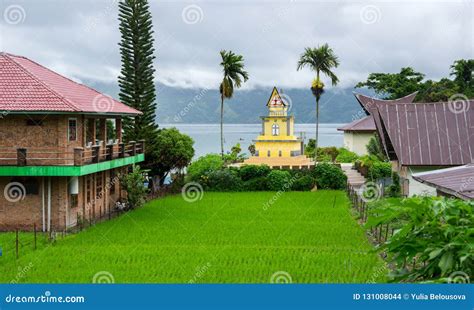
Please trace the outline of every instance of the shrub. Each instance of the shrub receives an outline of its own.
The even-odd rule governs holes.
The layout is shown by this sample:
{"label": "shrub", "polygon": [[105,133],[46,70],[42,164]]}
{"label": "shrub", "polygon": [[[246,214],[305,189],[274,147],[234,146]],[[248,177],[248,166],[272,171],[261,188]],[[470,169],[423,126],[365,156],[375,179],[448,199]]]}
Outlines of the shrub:
{"label": "shrub", "polygon": [[320,161],[327,161],[334,162],[339,154],[339,150],[335,147],[334,146],[330,147],[318,147],[318,156],[317,160]]}
{"label": "shrub", "polygon": [[314,186],[315,185],[315,181],[311,176],[307,175],[304,175],[299,178],[295,179],[292,183],[291,188],[291,190],[296,191],[307,191],[311,190]]}
{"label": "shrub", "polygon": [[282,170],[273,170],[268,174],[267,179],[267,183],[268,189],[274,191],[278,191],[288,189],[290,186],[289,182],[290,184],[291,175],[288,171]]}
{"label": "shrub", "polygon": [[[392,236],[379,248],[382,252],[387,253],[389,262],[394,265],[395,271],[391,274],[394,281],[435,281],[439,282],[466,281],[474,272],[474,254],[472,250],[472,238],[474,223],[474,212],[473,203],[456,199],[449,199],[434,197],[421,197],[402,199],[387,199],[382,201],[371,210],[367,224],[368,228],[380,227],[384,226],[398,228]],[[455,279],[456,272],[461,279]]]}
{"label": "shrub", "polygon": [[387,196],[392,197],[400,197],[401,195],[401,191],[400,178],[398,173],[394,171],[393,173],[392,171],[392,183],[391,185],[387,187]]}
{"label": "shrub", "polygon": [[241,167],[239,171],[239,175],[243,181],[247,181],[254,178],[265,177],[270,173],[271,169],[269,166],[265,165],[246,165],[242,167]]}
{"label": "shrub", "polygon": [[358,155],[355,153],[344,148],[340,148],[339,151],[338,155],[335,159],[337,162],[342,163],[351,163],[355,162],[358,158]]}
{"label": "shrub", "polygon": [[136,165],[132,165],[132,171],[126,174],[120,175],[120,183],[123,188],[127,193],[127,199],[130,206],[132,208],[140,207],[145,201],[146,195],[148,191],[144,184],[145,180],[144,171],[140,169],[140,167]]}
{"label": "shrub", "polygon": [[262,176],[263,177],[258,177],[245,181],[243,187],[245,191],[265,191],[269,190],[266,177]]}
{"label": "shrub", "polygon": [[371,137],[366,147],[368,154],[371,155],[376,156],[379,160],[383,161],[386,160],[386,157],[384,153],[377,137],[376,136],[372,136],[374,137]]}
{"label": "shrub", "polygon": [[346,187],[347,177],[341,169],[334,165],[327,163],[320,163],[313,168],[313,176],[319,189],[343,189]]}
{"label": "shrub", "polygon": [[243,186],[243,182],[238,176],[235,170],[226,169],[222,169],[211,172],[208,176],[207,181],[207,185],[206,183],[208,189],[214,191],[238,191],[242,190]]}
{"label": "shrub", "polygon": [[370,179],[375,180],[388,177],[391,177],[392,173],[392,170],[391,163],[387,162],[373,162],[372,166],[369,167],[368,171],[368,175]]}
{"label": "shrub", "polygon": [[195,161],[191,163],[187,170],[188,178],[192,181],[200,182],[204,179],[206,179],[209,174],[222,168],[224,163],[220,155],[214,154],[209,154],[199,158]]}

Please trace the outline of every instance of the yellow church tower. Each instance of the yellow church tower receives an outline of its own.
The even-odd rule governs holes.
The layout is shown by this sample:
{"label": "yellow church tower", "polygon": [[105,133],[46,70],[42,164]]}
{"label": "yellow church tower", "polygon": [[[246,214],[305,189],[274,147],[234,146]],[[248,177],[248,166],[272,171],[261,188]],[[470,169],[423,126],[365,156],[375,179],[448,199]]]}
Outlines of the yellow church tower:
{"label": "yellow church tower", "polygon": [[304,156],[303,141],[294,135],[294,115],[288,115],[288,103],[282,98],[275,86],[266,105],[268,109],[268,116],[261,116],[262,122],[262,131],[255,141],[256,154],[247,160],[243,164],[266,164],[272,167],[283,168],[306,168],[315,164],[311,160]]}

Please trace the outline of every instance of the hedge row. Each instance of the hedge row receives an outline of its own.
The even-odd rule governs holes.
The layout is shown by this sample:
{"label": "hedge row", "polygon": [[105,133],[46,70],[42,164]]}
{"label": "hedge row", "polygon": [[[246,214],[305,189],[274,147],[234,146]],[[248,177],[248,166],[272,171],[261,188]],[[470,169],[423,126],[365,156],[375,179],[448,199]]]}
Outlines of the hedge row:
{"label": "hedge row", "polygon": [[215,191],[277,191],[281,190],[304,191],[310,191],[316,184],[319,189],[343,189],[346,185],[346,176],[339,167],[328,163],[323,163],[310,170],[276,170],[264,165],[247,165],[240,168],[224,168],[224,163],[219,155],[213,154],[209,154],[198,159],[189,166],[188,171],[187,180],[200,183],[206,190]]}

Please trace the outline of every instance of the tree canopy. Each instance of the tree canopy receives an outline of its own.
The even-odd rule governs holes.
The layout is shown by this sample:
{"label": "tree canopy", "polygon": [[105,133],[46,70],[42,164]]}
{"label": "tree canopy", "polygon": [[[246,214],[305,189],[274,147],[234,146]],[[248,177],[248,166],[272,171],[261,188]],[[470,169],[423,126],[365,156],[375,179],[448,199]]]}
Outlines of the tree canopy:
{"label": "tree canopy", "polygon": [[366,81],[357,83],[356,88],[366,87],[369,89],[374,90],[376,94],[382,95],[386,99],[397,99],[408,95],[416,91],[419,92],[415,99],[418,102],[427,102],[448,101],[453,95],[462,94],[469,98],[474,98],[474,59],[466,60],[463,59],[455,61],[451,68],[450,76],[454,76],[453,81],[447,77],[443,78],[438,81],[430,80],[424,80],[426,76],[410,67],[403,67],[399,73],[370,73]]}

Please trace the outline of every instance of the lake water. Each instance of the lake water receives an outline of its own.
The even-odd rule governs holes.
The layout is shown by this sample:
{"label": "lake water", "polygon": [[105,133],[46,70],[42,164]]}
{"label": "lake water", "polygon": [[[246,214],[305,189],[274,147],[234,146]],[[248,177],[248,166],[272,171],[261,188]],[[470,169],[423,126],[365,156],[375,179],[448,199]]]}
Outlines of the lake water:
{"label": "lake water", "polygon": [[[160,124],[160,127],[165,128],[175,127],[182,132],[192,137],[194,141],[195,155],[196,158],[208,153],[220,153],[220,124]],[[226,152],[237,143],[240,143],[243,152],[249,154],[248,147],[261,132],[261,124],[224,124],[224,139],[225,137],[224,147]],[[343,147],[343,133],[336,129],[344,124],[320,124],[319,131],[320,146],[330,146]],[[309,138],[314,138],[315,134],[315,124],[295,124],[295,134],[304,138],[306,144]]]}

